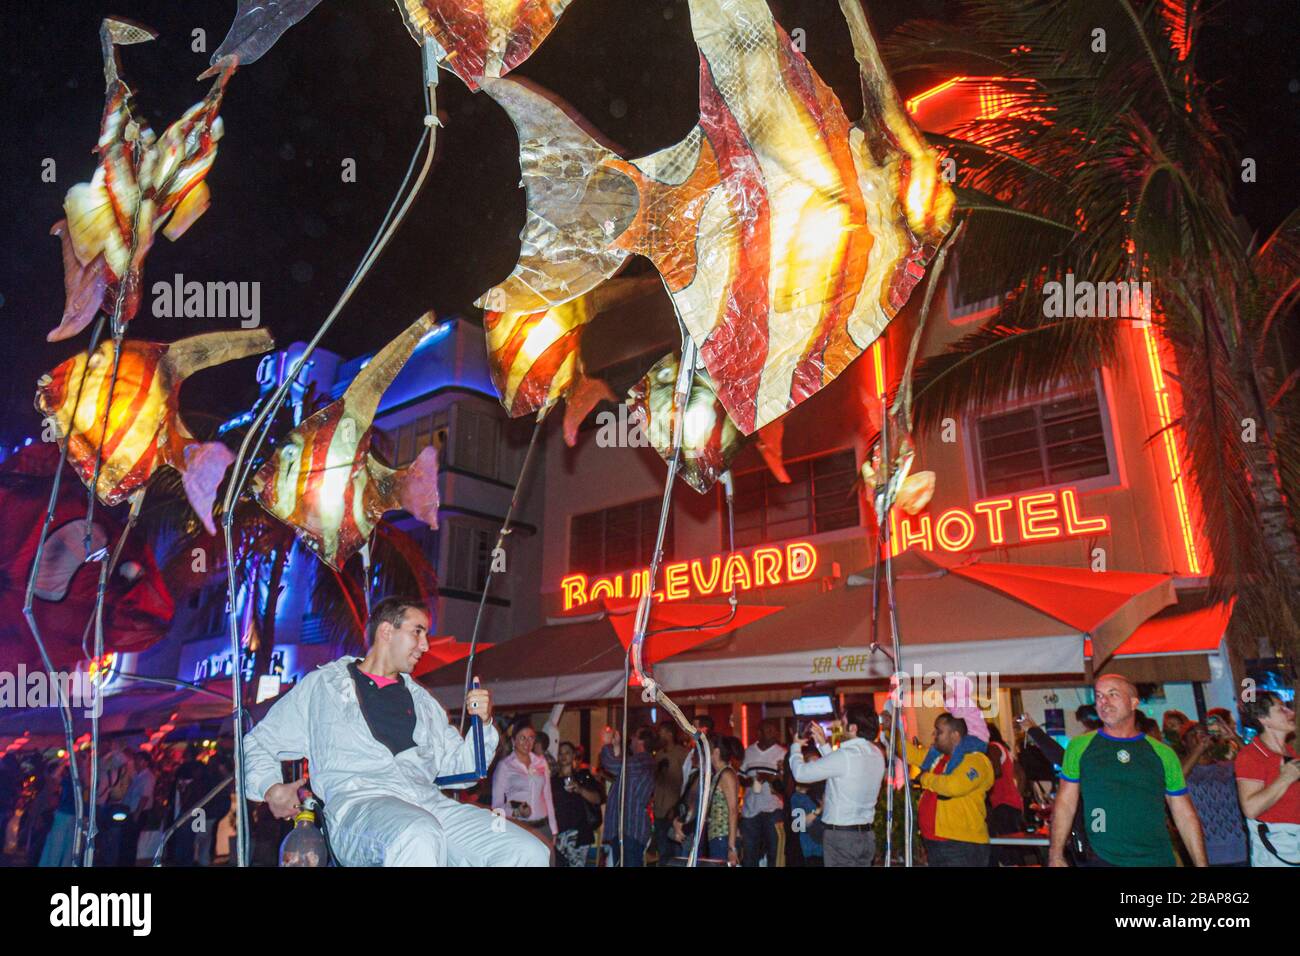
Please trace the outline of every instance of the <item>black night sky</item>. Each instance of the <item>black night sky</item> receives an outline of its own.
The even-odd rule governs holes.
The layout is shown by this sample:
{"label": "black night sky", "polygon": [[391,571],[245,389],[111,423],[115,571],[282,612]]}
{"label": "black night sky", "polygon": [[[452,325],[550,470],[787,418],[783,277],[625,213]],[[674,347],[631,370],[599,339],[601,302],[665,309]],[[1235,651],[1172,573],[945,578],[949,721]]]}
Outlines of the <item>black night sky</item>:
{"label": "black night sky", "polygon": [[[131,335],[165,341],[236,325],[235,320],[158,319],[150,314],[150,286],[182,272],[187,280],[259,282],[262,320],[281,345],[310,336],[341,291],[398,187],[422,128],[420,56],[392,0],[326,0],[263,58],[235,74],[222,109],[226,132],[211,176],[212,209],[177,243],[159,239],[146,263],[143,305]],[[63,309],[62,271],[57,240],[48,235],[69,186],[90,178],[104,93],[97,25],[106,13],[133,19],[161,32],[157,42],[122,49],[125,75],[136,91],[137,105],[158,134],[208,88],[195,80],[231,22],[235,0],[42,0],[5,3],[1,17],[4,134],[0,149],[3,266],[0,270],[0,321],[7,332],[0,441],[6,445],[38,431],[38,416],[30,404],[37,376],[86,345],[88,333],[62,344],[43,341]],[[404,227],[324,344],[346,356],[378,347],[427,308],[475,315],[471,301],[511,269],[524,216],[513,130],[501,109],[444,71],[438,94],[443,127],[432,175]],[[628,155],[640,155],[678,141],[697,120],[697,62],[685,0],[577,0],[540,51],[517,72],[561,95]],[[1253,229],[1267,232],[1300,202],[1295,165],[1300,152],[1300,5],[1293,0],[1234,0],[1219,6],[1218,21],[1203,37],[1199,71],[1214,80],[1243,154],[1258,159],[1258,184],[1238,187],[1239,207]],[[861,104],[847,32],[834,0],[772,0],[772,8],[785,29],[804,28],[811,61],[856,118]],[[202,373],[183,395],[184,415],[200,437],[253,398],[252,360]],[[883,35],[907,17],[943,17],[950,0],[869,0],[873,26]],[[910,73],[899,82],[905,96],[929,84]],[[40,181],[45,158],[57,163],[57,183]],[[357,182],[342,182],[342,162],[356,159]],[[191,50],[195,29],[206,30],[206,53]]]}

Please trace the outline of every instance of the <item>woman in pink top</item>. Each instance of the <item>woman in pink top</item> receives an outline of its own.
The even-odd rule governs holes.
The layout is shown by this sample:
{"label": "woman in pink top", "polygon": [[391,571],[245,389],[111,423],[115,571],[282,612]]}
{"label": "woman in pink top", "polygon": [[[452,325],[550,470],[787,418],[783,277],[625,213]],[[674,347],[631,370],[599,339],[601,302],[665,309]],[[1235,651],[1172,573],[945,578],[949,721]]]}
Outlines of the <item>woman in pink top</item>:
{"label": "woman in pink top", "polygon": [[549,764],[543,756],[532,753],[537,734],[530,724],[523,723],[516,727],[512,740],[512,751],[500,760],[493,775],[492,796],[492,809],[503,811],[507,817],[532,830],[544,841],[553,843],[557,830],[552,796]]}

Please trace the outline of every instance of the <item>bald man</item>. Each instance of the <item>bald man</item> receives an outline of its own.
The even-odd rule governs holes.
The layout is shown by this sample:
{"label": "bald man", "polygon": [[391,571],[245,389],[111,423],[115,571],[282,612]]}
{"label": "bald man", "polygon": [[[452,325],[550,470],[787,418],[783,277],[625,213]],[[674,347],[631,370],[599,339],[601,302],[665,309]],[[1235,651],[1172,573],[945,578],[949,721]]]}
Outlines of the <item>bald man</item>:
{"label": "bald man", "polygon": [[1053,809],[1049,866],[1066,866],[1065,849],[1081,801],[1083,810],[1081,829],[1088,843],[1082,866],[1176,866],[1175,854],[1165,822],[1166,804],[1195,867],[1207,866],[1202,827],[1187,791],[1179,759],[1171,747],[1138,731],[1136,717],[1140,700],[1136,687],[1121,675],[1107,674],[1097,678],[1094,687],[1097,711],[1103,727],[1071,740],[1064,756],[1057,799]]}

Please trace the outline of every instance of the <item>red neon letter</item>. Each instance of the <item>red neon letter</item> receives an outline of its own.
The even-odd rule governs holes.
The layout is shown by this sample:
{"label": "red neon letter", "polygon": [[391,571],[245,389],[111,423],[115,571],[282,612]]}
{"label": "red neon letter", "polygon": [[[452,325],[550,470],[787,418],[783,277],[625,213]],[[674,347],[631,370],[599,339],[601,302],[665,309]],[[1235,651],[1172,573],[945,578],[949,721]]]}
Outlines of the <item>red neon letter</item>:
{"label": "red neon letter", "polygon": [[722,587],[723,591],[730,591],[734,588],[740,590],[748,590],[752,588],[751,578],[748,566],[741,555],[732,554],[727,559],[723,572]]}
{"label": "red neon letter", "polygon": [[975,513],[984,515],[988,523],[990,542],[994,544],[1002,544],[1005,540],[1002,512],[1010,511],[1013,507],[1013,501],[1008,498],[999,498],[977,502],[972,506]]}
{"label": "red neon letter", "polygon": [[1020,536],[1022,541],[1042,540],[1058,538],[1063,535],[1060,526],[1047,523],[1060,519],[1060,511],[1056,504],[1056,494],[1051,492],[1022,496],[1017,503],[1019,516]]}
{"label": "red neon letter", "polygon": [[817,560],[817,551],[810,543],[798,542],[786,546],[787,584],[803,580],[811,576],[816,568]]}
{"label": "red neon letter", "polygon": [[[639,597],[645,592],[649,585],[649,570],[644,570],[633,573],[631,584],[630,597]],[[656,600],[663,600],[663,595],[661,591],[655,591],[652,596]]]}
{"label": "red neon letter", "polygon": [[566,576],[560,582],[563,595],[563,606],[565,610],[587,603],[586,592],[587,577],[580,573]]}
{"label": "red neon letter", "polygon": [[665,576],[665,583],[664,587],[665,599],[669,601],[684,599],[689,595],[688,562],[676,562],[665,566],[664,572]]}
{"label": "red neon letter", "polygon": [[612,598],[622,598],[622,575],[611,578],[599,579],[591,583],[589,593],[589,600],[594,601],[601,597]]}
{"label": "red neon letter", "polygon": [[911,527],[911,519],[904,515],[900,522],[899,541],[900,551],[906,551],[914,543],[919,544],[925,551],[933,551],[933,546],[930,515],[926,514],[919,517],[919,531],[913,531]]}
{"label": "red neon letter", "polygon": [[755,571],[755,587],[761,587],[779,584],[781,568],[783,558],[780,550],[776,548],[757,548],[752,555]]}
{"label": "red neon letter", "polygon": [[1106,516],[1087,519],[1081,519],[1079,515],[1079,508],[1076,490],[1071,488],[1061,491],[1061,499],[1064,512],[1066,533],[1072,535],[1079,535],[1091,533],[1103,533],[1109,531],[1109,522]]}
{"label": "red neon letter", "polygon": [[[975,521],[967,512],[959,508],[953,508],[943,513],[937,520],[935,526],[935,535],[940,546],[947,551],[957,553],[965,550],[971,546],[975,536]],[[960,538],[953,539],[948,536],[947,529],[953,523],[959,524],[961,528]]]}
{"label": "red neon letter", "polygon": [[702,571],[703,566],[701,561],[697,559],[691,562],[691,574],[694,585],[698,594],[703,595],[712,594],[716,590],[721,568],[721,559],[717,556],[710,558],[710,575],[707,580],[703,578]]}

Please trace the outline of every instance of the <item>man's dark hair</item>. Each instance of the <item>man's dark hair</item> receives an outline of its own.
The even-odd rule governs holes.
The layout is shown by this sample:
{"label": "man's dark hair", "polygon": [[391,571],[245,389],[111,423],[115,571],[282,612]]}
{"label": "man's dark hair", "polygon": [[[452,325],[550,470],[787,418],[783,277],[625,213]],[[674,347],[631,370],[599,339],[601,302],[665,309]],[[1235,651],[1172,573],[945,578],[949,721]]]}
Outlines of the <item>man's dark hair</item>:
{"label": "man's dark hair", "polygon": [[550,741],[549,735],[542,731],[537,731],[536,737],[536,741],[540,743],[543,751],[549,751]]}
{"label": "man's dark hair", "polygon": [[651,726],[642,726],[635,731],[633,736],[641,742],[646,753],[652,753],[657,739],[655,729]]}
{"label": "man's dark hair", "polygon": [[1240,707],[1241,718],[1244,725],[1258,732],[1263,732],[1262,719],[1268,715],[1274,705],[1282,700],[1280,696],[1270,691],[1257,691],[1254,701],[1243,701]]}
{"label": "man's dark hair", "polygon": [[713,718],[707,714],[700,714],[693,717],[693,722],[701,724],[706,734],[712,734],[715,726]]}
{"label": "man's dark hair", "polygon": [[999,729],[995,724],[990,722],[986,725],[989,733],[989,741],[1001,744],[1005,747],[1006,745]]}
{"label": "man's dark hair", "polygon": [[968,728],[967,723],[964,718],[959,718],[950,713],[945,711],[936,718],[936,723],[941,722],[957,731],[962,738],[968,735]]}
{"label": "man's dark hair", "polygon": [[844,719],[845,725],[856,725],[858,737],[871,741],[877,737],[879,730],[879,719],[877,714],[872,708],[853,706],[847,708],[844,712]]}
{"label": "man's dark hair", "polygon": [[389,596],[376,603],[371,610],[366,628],[367,646],[373,646],[379,625],[383,623],[388,623],[396,628],[400,626],[408,609],[416,608],[427,613],[426,603],[422,600],[400,596]]}

